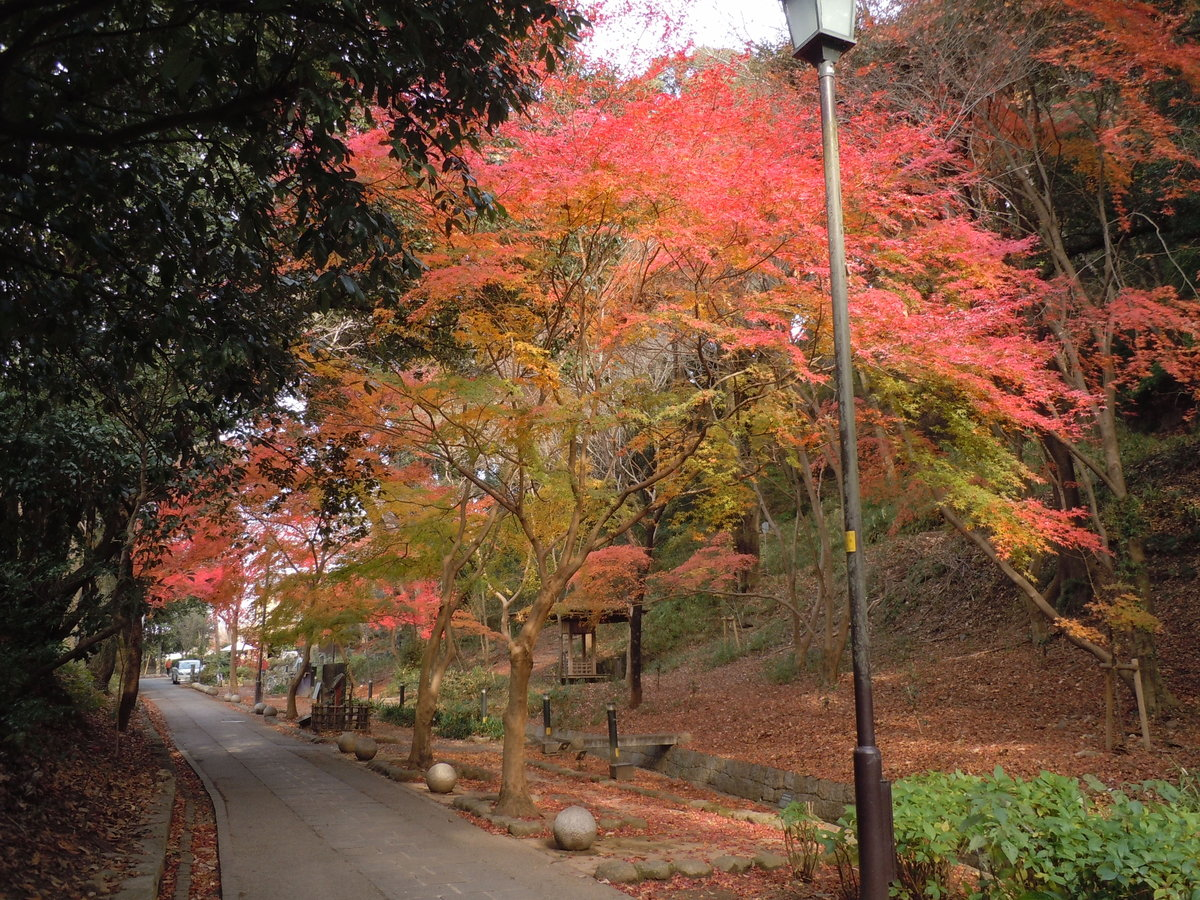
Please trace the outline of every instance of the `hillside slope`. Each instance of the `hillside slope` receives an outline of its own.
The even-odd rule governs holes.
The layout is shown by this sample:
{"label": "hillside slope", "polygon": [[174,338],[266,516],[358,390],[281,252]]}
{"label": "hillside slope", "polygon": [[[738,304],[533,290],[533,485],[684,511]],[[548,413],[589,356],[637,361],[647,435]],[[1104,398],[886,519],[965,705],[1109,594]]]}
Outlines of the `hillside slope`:
{"label": "hillside slope", "polygon": [[[1164,628],[1159,638],[1163,672],[1180,705],[1172,714],[1152,724],[1152,749],[1147,753],[1132,736],[1113,754],[1104,749],[1104,680],[1095,660],[1057,636],[1036,647],[1015,594],[990,563],[958,536],[942,532],[896,537],[867,557],[872,571],[872,639],[877,736],[888,778],[933,769],[984,773],[1001,764],[1009,773],[1030,775],[1044,769],[1070,775],[1094,774],[1109,782],[1178,777],[1180,769],[1200,770],[1200,458],[1193,443],[1134,467],[1154,530],[1150,541],[1155,597]],[[744,656],[727,665],[713,668],[714,647],[696,649],[687,665],[658,673],[652,664],[644,679],[644,703],[637,711],[624,710],[625,688],[617,683],[571,687],[572,703],[600,732],[604,702],[617,703],[622,733],[688,732],[693,749],[849,782],[855,741],[851,675],[843,673],[836,685],[824,686],[808,672],[785,684],[772,684],[767,672],[788,648]],[[1132,695],[1118,691],[1127,733],[1137,728]]]}

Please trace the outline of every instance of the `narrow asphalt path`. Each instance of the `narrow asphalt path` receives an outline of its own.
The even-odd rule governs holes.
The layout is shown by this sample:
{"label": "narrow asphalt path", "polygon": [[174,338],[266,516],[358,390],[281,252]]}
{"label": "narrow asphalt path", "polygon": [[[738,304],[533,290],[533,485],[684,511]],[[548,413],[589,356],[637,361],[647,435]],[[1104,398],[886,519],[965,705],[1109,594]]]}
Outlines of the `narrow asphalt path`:
{"label": "narrow asphalt path", "polygon": [[511,838],[492,835],[471,825],[436,802],[339,756],[332,745],[300,742],[197,691],[159,679],[145,679],[140,690],[162,710],[176,744],[197,770],[214,800],[224,900],[374,900],[438,900],[443,897],[470,900],[615,900],[626,895],[573,871],[568,864]]}

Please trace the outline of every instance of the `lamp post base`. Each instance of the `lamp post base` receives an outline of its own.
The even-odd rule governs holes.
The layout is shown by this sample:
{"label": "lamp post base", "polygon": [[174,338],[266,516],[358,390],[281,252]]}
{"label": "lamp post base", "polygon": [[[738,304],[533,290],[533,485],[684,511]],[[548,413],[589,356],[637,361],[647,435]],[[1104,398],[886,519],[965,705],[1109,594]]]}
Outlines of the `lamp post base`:
{"label": "lamp post base", "polygon": [[854,752],[854,773],[860,873],[860,900],[887,900],[890,882],[895,878],[894,845],[890,783],[882,778],[882,761],[880,751],[875,746],[858,746]]}

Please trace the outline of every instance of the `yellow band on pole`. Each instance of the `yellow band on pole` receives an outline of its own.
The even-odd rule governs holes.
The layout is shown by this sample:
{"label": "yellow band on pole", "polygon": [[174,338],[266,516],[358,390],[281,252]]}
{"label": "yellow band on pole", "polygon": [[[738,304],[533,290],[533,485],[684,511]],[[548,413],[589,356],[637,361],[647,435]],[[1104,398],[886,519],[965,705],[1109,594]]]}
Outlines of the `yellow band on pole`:
{"label": "yellow band on pole", "polygon": [[852,553],[857,551],[857,539],[855,531],[847,531],[845,534],[845,545],[847,553]]}

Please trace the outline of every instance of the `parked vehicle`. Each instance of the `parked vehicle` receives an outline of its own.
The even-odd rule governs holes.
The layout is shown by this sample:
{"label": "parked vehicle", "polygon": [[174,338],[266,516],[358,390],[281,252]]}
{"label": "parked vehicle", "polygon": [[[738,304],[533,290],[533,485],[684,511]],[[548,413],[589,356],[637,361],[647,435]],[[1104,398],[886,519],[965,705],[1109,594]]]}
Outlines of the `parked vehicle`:
{"label": "parked vehicle", "polygon": [[200,673],[203,669],[203,665],[199,659],[181,659],[172,666],[170,672],[173,684],[190,683],[199,679]]}

